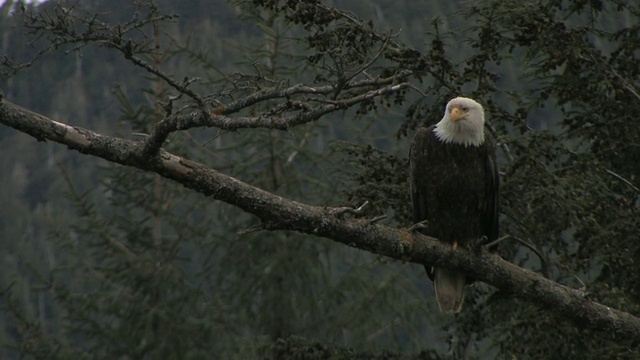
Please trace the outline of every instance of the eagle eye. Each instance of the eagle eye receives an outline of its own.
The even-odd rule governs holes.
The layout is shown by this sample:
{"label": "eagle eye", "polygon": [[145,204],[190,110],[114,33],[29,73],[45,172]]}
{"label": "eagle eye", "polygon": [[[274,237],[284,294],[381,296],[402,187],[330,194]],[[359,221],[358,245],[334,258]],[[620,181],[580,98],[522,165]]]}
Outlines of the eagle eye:
{"label": "eagle eye", "polygon": [[461,110],[465,111],[463,112],[468,112],[469,110],[469,108],[467,107],[462,107]]}

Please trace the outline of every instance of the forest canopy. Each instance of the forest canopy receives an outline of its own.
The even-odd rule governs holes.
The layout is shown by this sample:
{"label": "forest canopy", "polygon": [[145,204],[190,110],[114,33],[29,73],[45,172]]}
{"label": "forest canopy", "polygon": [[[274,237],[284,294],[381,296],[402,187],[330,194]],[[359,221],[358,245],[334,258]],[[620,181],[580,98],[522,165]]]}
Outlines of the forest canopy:
{"label": "forest canopy", "polygon": [[[640,167],[640,127],[635,118],[640,112],[640,11],[633,1],[358,1],[102,1],[49,1],[39,4],[6,1],[1,7],[2,53],[0,60],[0,159],[1,165],[0,250],[4,270],[0,276],[0,358],[363,358],[478,359],[493,358],[634,359],[640,357]],[[408,148],[415,130],[439,121],[448,99],[461,95],[473,98],[485,106],[487,132],[496,139],[500,176],[500,241],[498,252],[455,250],[412,229],[408,181]],[[454,316],[439,314],[423,262],[458,269],[478,280],[467,288],[465,310]]]}

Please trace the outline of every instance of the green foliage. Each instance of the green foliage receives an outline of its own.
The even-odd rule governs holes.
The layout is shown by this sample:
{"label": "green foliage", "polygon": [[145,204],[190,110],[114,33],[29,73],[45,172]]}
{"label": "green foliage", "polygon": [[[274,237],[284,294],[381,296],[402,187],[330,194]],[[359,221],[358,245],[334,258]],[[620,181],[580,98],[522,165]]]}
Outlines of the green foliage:
{"label": "green foliage", "polygon": [[[316,1],[237,1],[212,13],[210,1],[193,1],[191,5],[160,3],[162,10],[180,12],[184,21],[165,26],[145,59],[175,74],[196,75],[203,80],[193,88],[213,94],[207,100],[232,100],[257,90],[302,82],[341,89],[352,78],[412,72],[412,88],[283,132],[265,129],[230,132],[189,131],[172,135],[166,147],[259,187],[310,204],[336,206],[369,204],[365,217],[389,214],[388,223],[404,227],[410,222],[406,172],[407,147],[415,128],[439,121],[445,101],[455,95],[468,95],[484,103],[490,130],[500,143],[501,199],[501,256],[568,286],[585,288],[585,296],[636,315],[640,313],[640,240],[640,130],[634,116],[640,113],[638,53],[640,46],[638,10],[623,1],[476,1],[462,5],[451,2],[347,2],[350,13]],[[407,266],[297,233],[261,231],[259,222],[237,209],[214,202],[151,175],[109,165],[96,172],[88,160],[54,147],[36,147],[4,128],[0,129],[1,181],[0,238],[5,263],[0,290],[1,357],[30,356],[34,358],[383,358],[486,358],[638,358],[638,346],[552,317],[545,309],[479,284],[470,285],[464,311],[452,319],[437,314],[421,267]],[[56,53],[4,80],[5,95],[36,111],[107,133],[143,136],[163,114],[160,105],[171,93],[153,78],[142,78],[125,60],[99,47],[74,58]],[[3,49],[19,59],[35,55],[16,28],[19,17],[9,15],[10,1],[2,8]],[[86,5],[115,23],[129,20],[133,8],[129,1]],[[64,183],[54,165],[58,162],[71,179]],[[250,111],[262,112],[275,103],[266,101]],[[28,6],[29,10],[49,12],[51,5]],[[189,102],[181,100],[174,105],[188,108]],[[68,201],[59,195],[68,188]]]}
{"label": "green foliage", "polygon": [[344,161],[349,164],[349,176],[355,180],[357,185],[350,189],[345,190],[345,194],[350,202],[357,200],[362,202],[367,201],[369,205],[365,209],[368,217],[374,217],[384,213],[389,209],[393,211],[393,220],[398,224],[407,225],[407,219],[411,219],[411,212],[409,195],[407,183],[408,173],[408,159],[401,159],[371,146],[362,146],[346,143],[335,143],[335,147],[339,152],[344,154]]}
{"label": "green foliage", "polygon": [[[422,93],[438,101],[410,100],[405,123],[399,126],[398,136],[402,138],[423,123],[430,124],[440,118],[442,104],[450,97],[462,93],[480,99],[486,106],[490,126],[502,144],[503,185],[501,191],[503,235],[526,241],[536,249],[536,253],[517,247],[516,241],[503,247],[503,255],[561,282],[594,289],[589,295],[598,300],[637,314],[637,273],[633,260],[637,252],[639,228],[637,179],[638,131],[628,117],[640,103],[632,78],[637,80],[636,56],[628,51],[638,46],[637,28],[628,21],[625,26],[607,21],[607,17],[628,18],[638,16],[623,3],[605,6],[600,3],[571,2],[533,3],[485,1],[471,5],[461,13],[467,18],[468,33],[460,45],[460,35],[441,33],[438,20],[434,22],[429,57],[414,51],[394,49],[388,57],[389,67],[410,68],[424,83]],[[600,333],[583,337],[572,325],[550,321],[522,331],[510,330],[513,337],[494,337],[500,353],[537,358],[558,354],[566,358],[576,357],[580,348],[590,348],[595,359],[607,353],[633,357],[630,344],[618,344]],[[358,187],[347,192],[348,196],[370,200],[374,205],[374,212],[383,212],[386,205],[402,217],[401,202],[406,198],[400,190],[404,183],[402,163],[383,151],[366,146],[342,147],[353,166]],[[467,310],[450,330],[459,340],[452,344],[458,357],[469,356],[469,346],[482,343],[482,338],[507,331],[499,325],[510,319],[538,318],[538,310],[531,307],[507,307],[502,300],[484,311],[485,301],[475,302],[481,308]],[[314,22],[300,7],[292,7],[281,7],[293,21]],[[322,34],[336,32],[329,24],[339,20],[320,17],[318,32]],[[580,336],[582,341],[574,346],[559,346],[558,342]],[[494,316],[500,319],[493,329],[478,325]],[[552,127],[552,132],[532,130],[529,125]],[[539,341],[525,342],[514,339],[529,338],[534,331]],[[322,50],[314,41],[323,38],[316,36],[310,46]],[[557,111],[544,111],[552,103]]]}
{"label": "green foliage", "polygon": [[[630,130],[626,118],[640,103],[628,79],[638,78],[634,71],[621,73],[635,57],[618,57],[630,45],[617,42],[620,33],[629,33],[630,27],[623,29],[605,20],[610,16],[617,17],[634,16],[624,4],[602,8],[593,2],[587,10],[586,3],[565,1],[553,4],[510,2],[487,2],[473,6],[468,14],[476,17],[478,39],[470,42],[478,45],[488,62],[485,66],[493,70],[492,64],[520,68],[525,81],[507,94],[516,106],[513,113],[504,104],[498,114],[490,101],[489,120],[503,133],[500,137],[509,150],[501,167],[503,174],[501,196],[503,234],[522,239],[533,244],[541,256],[508,246],[504,251],[523,265],[533,267],[552,279],[578,287],[586,285],[589,296],[599,301],[638,314],[637,289],[631,282],[637,282],[637,269],[630,260],[637,252],[639,228],[638,193],[629,179],[637,179],[637,148],[631,149],[637,141],[637,131]],[[503,340],[496,340],[501,352],[527,358],[546,358],[552,356],[567,358],[598,358],[607,357],[634,358],[633,344],[619,343],[603,334],[586,333],[571,324],[560,322],[532,306],[510,306],[500,300],[499,310],[488,313],[482,320],[499,319],[492,333],[509,333]],[[499,99],[502,89],[493,85],[498,78],[490,74],[480,74],[479,87],[474,92],[491,94],[493,99]],[[534,131],[527,124],[549,124],[555,131]],[[535,119],[544,114],[541,109],[552,105],[559,110],[546,114],[556,119]],[[498,33],[490,42],[482,42],[485,35]]]}
{"label": "green foliage", "polygon": [[[175,185],[158,183],[153,175],[133,173],[129,169],[115,168],[105,179],[111,183],[107,196],[114,211],[107,214],[98,213],[83,195],[72,191],[69,196],[78,209],[79,221],[71,227],[71,233],[62,230],[56,234],[64,251],[59,255],[67,261],[60,264],[45,285],[55,298],[56,310],[62,312],[64,320],[60,336],[67,341],[71,353],[84,353],[87,358],[99,357],[112,358],[124,356],[162,358],[189,358],[203,356],[202,348],[213,341],[213,333],[220,327],[207,304],[211,299],[201,292],[185,272],[185,268],[195,266],[191,251],[197,251],[195,239],[206,239],[210,223],[198,221],[192,209],[203,204],[202,199],[189,199],[182,189],[175,189]],[[141,186],[155,181],[156,187]],[[62,352],[57,358],[70,358]],[[177,216],[184,213],[193,214],[189,217]],[[180,203],[188,198],[189,203]]]}
{"label": "green foliage", "polygon": [[[85,193],[71,192],[70,200],[77,208],[75,216],[55,225],[55,257],[60,259],[27,286],[37,286],[47,297],[41,302],[47,309],[41,318],[18,307],[6,308],[10,329],[22,329],[11,340],[17,344],[20,352],[34,357],[77,358],[85,357],[198,358],[211,354],[228,358],[255,357],[262,345],[293,334],[328,340],[363,349],[418,350],[425,331],[426,305],[411,279],[411,267],[387,263],[382,259],[294,233],[256,232],[255,220],[236,209],[201,198],[156,177],[117,167],[100,170],[101,185]],[[366,136],[366,132],[349,132],[337,123],[326,126],[315,124],[291,129],[288,133],[269,130],[234,133],[203,134],[187,133],[171,136],[166,149],[186,154],[259,187],[310,203],[344,205],[339,196],[348,179],[340,175],[340,167],[318,139],[336,135],[351,139]],[[180,67],[179,55],[189,55],[190,66],[207,73],[207,82],[219,90],[219,99],[229,99],[297,77],[303,79],[311,77],[295,67],[301,60],[299,45],[288,37],[293,28],[269,12],[243,7],[243,16],[257,25],[256,36],[243,45],[233,44],[244,60],[236,64],[236,74],[226,76],[206,55],[182,46],[180,34],[166,33],[160,49],[168,49],[166,54],[150,54],[147,61]],[[117,132],[144,136],[159,116],[158,107],[136,104],[129,95],[132,86],[124,83],[113,90],[122,107]],[[153,81],[144,91],[151,99],[162,99],[168,94]],[[12,304],[17,301],[13,287],[3,294]],[[361,122],[373,123],[371,116]],[[50,327],[51,335],[41,330]]]}
{"label": "green foliage", "polygon": [[416,355],[405,355],[397,354],[387,351],[377,354],[369,352],[357,352],[352,349],[335,346],[331,346],[297,337],[291,337],[286,339],[280,339],[270,346],[268,356],[264,359],[276,359],[280,360],[297,359],[315,359],[319,360],[324,359],[359,359],[384,360],[403,359],[408,360],[412,359],[419,360],[443,360],[449,357],[443,357],[432,351],[424,351]]}

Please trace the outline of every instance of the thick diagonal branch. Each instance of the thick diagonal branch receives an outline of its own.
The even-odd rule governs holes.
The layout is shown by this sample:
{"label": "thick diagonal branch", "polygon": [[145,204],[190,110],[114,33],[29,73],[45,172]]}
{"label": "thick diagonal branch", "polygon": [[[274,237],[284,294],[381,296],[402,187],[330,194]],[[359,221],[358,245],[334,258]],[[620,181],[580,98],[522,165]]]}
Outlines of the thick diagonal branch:
{"label": "thick diagonal branch", "polygon": [[453,250],[435,239],[411,232],[406,229],[396,229],[358,219],[345,219],[329,209],[293,201],[249,185],[201,164],[160,150],[160,156],[151,159],[145,158],[141,143],[124,139],[111,137],[61,123],[29,111],[3,100],[0,104],[0,122],[32,136],[41,141],[51,140],[83,153],[147,171],[152,171],[205,195],[238,207],[260,218],[267,229],[286,229],[323,237],[360,249],[397,259],[420,263],[428,263],[443,267],[454,268],[473,274],[476,278],[570,320],[578,326],[605,332],[617,338],[640,339],[640,320],[632,315],[589,300],[582,292],[561,285],[506,261],[496,255],[485,253],[475,255],[463,250]]}

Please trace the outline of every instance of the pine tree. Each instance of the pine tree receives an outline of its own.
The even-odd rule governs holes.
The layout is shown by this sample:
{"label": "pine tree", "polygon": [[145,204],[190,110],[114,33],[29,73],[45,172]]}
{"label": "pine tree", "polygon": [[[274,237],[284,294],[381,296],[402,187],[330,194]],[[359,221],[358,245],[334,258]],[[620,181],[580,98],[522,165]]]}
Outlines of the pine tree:
{"label": "pine tree", "polygon": [[[147,358],[236,357],[305,358],[399,356],[413,352],[415,358],[637,358],[638,342],[620,322],[639,312],[637,259],[639,226],[638,132],[632,116],[639,111],[637,52],[639,46],[637,10],[624,2],[554,1],[550,2],[482,1],[467,4],[435,3],[428,14],[422,4],[406,1],[349,3],[351,12],[316,1],[238,1],[218,14],[241,14],[226,27],[207,17],[208,2],[194,1],[192,11],[175,4],[191,20],[182,24],[164,3],[121,4],[123,11],[105,14],[103,4],[94,4],[87,10],[47,4],[6,19],[7,24],[24,18],[36,35],[75,55],[97,41],[99,51],[128,69],[106,64],[101,71],[88,71],[101,57],[84,56],[75,62],[57,52],[41,69],[53,79],[60,75],[65,86],[41,87],[34,93],[21,80],[38,73],[38,62],[24,69],[12,59],[32,59],[29,51],[11,53],[2,70],[8,76],[6,98],[25,93],[25,100],[39,102],[54,118],[79,117],[77,125],[105,134],[112,147],[88,150],[73,142],[66,145],[137,169],[110,164],[97,171],[88,170],[87,159],[50,145],[49,159],[81,161],[79,169],[63,165],[66,182],[53,165],[46,171],[29,169],[27,155],[1,161],[13,170],[0,175],[9,190],[1,196],[18,211],[2,211],[3,236],[27,239],[17,244],[2,240],[10,266],[1,289],[6,356],[20,353],[38,358],[125,357]],[[382,255],[415,262],[415,248],[406,250],[406,227],[410,227],[406,154],[414,129],[437,121],[448,98],[464,94],[485,104],[489,130],[498,140],[502,179],[500,256],[542,275],[527,289],[504,285],[496,274],[469,285],[465,311],[453,318],[437,314],[422,266],[392,261]],[[580,293],[580,301],[553,308],[536,293],[545,278],[580,291],[556,288],[551,296]],[[126,81],[105,99],[93,91],[101,80],[140,71],[146,75],[145,86]],[[36,137],[60,141],[44,129],[13,122],[11,103],[1,103],[0,120]],[[54,211],[62,188],[67,188],[76,213]],[[606,304],[609,314],[594,319],[579,316],[596,303]],[[113,101],[119,98],[119,122],[113,122],[113,108],[91,117],[89,112]],[[53,97],[42,89],[67,89],[77,103],[64,103],[65,92]],[[51,243],[43,229],[47,219],[57,243]],[[12,44],[22,38],[9,31],[4,41]],[[52,197],[27,190],[43,186]],[[27,221],[15,214],[39,215]],[[11,138],[19,150],[28,146]],[[430,242],[409,234],[410,241]],[[139,142],[118,141],[133,136]],[[31,156],[42,162],[44,153]]]}

